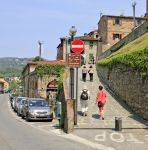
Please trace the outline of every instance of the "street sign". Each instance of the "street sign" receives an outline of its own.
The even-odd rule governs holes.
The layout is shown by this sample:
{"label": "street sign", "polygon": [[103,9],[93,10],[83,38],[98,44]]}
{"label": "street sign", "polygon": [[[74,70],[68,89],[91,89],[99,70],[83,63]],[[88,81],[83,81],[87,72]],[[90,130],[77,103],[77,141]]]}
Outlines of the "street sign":
{"label": "street sign", "polygon": [[73,41],[72,40],[71,47],[72,52],[76,53],[80,53],[83,52],[84,48],[84,42],[82,40],[78,39],[77,39]]}
{"label": "street sign", "polygon": [[81,63],[81,54],[79,53],[69,53],[68,56],[68,67],[73,68],[79,68]]}

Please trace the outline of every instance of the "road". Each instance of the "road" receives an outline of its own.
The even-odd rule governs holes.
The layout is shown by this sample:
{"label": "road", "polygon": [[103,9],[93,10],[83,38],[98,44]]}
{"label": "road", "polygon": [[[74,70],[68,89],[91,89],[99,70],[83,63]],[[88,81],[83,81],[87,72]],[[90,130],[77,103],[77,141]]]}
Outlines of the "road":
{"label": "road", "polygon": [[62,133],[61,134],[59,130],[54,129],[54,127],[52,126],[54,122],[50,123],[51,122],[27,122],[19,117],[11,110],[10,105],[8,102],[8,95],[2,94],[0,96],[0,150],[50,150],[85,150],[95,150],[95,147],[92,146],[84,143],[86,142],[79,142],[75,139],[76,140],[73,140],[75,136],[69,135]]}
{"label": "road", "polygon": [[57,126],[58,122],[55,120],[52,122],[27,122],[16,115],[11,108],[8,98],[8,95],[0,94],[0,150],[38,150],[53,150],[51,149],[60,150],[98,150],[126,150],[124,149],[131,150],[147,150],[148,144],[148,129],[132,129],[122,130],[122,132],[116,132],[110,129],[102,129],[90,128],[76,129],[70,134],[66,134],[61,131],[63,130],[58,129]]}

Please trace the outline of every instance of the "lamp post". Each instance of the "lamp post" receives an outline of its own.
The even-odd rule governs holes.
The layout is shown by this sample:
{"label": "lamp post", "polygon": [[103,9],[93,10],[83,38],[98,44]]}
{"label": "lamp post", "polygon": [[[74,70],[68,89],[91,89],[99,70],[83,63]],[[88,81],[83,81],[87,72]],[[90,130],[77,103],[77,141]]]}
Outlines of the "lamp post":
{"label": "lamp post", "polygon": [[38,40],[39,48],[39,59],[41,62],[41,59],[42,47],[43,42],[39,41]]}
{"label": "lamp post", "polygon": [[[74,68],[70,68],[70,93],[71,99],[74,99]],[[77,28],[76,30],[75,26],[72,26],[69,30],[69,34],[71,37],[71,43],[74,39],[75,34],[76,36]],[[71,52],[71,48],[70,46],[70,50]]]}
{"label": "lamp post", "polygon": [[136,4],[135,0],[132,4],[133,10],[133,22],[134,30],[136,28],[136,24],[135,13],[135,8]]}
{"label": "lamp post", "polygon": [[[76,68],[76,83],[75,81],[76,85],[75,89],[76,91],[76,96],[74,108],[74,125],[77,125],[77,108],[78,94],[78,68]],[[71,87],[70,85],[71,89],[70,87],[71,91],[71,98],[74,99],[74,68],[70,68],[70,83]],[[76,30],[75,26],[72,26],[69,31],[69,35],[71,36],[71,43],[74,39],[75,34],[76,36],[77,28]]]}

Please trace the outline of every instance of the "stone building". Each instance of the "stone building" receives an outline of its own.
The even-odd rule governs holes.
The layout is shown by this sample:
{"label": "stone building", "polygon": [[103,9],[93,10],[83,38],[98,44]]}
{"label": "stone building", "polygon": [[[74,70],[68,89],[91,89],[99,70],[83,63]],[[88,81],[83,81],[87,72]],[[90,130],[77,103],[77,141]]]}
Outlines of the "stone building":
{"label": "stone building", "polygon": [[[96,59],[96,56],[98,48],[98,33],[96,29],[95,31],[91,31],[91,32],[87,34],[86,32],[84,35],[84,36],[75,37],[75,39],[81,39],[84,43],[84,50],[81,54],[81,58],[87,62],[85,63],[91,63],[92,58]],[[70,46],[71,40],[70,42],[70,37],[62,37],[64,38],[60,38],[60,43],[57,48],[57,60],[64,60],[68,59],[66,57],[69,52],[70,54]]]}
{"label": "stone building", "polygon": [[0,91],[4,91],[9,89],[9,83],[7,81],[6,82],[4,78],[0,78]]}
{"label": "stone building", "polygon": [[[134,30],[134,28],[133,17],[129,16],[115,16],[103,15],[99,21],[98,24],[99,43],[98,46],[99,52],[98,50],[98,55],[104,52],[108,49],[113,45],[126,36]],[[144,23],[148,19],[144,17],[137,17],[135,18],[136,22],[136,27],[137,27]]]}
{"label": "stone building", "polygon": [[55,99],[55,95],[57,90],[57,77],[53,75],[54,76],[44,75],[41,77],[39,77],[35,71],[35,67],[36,69],[37,65],[44,64],[64,64],[64,61],[60,60],[59,61],[55,60],[51,61],[41,61],[31,62],[27,64],[22,73],[23,91],[23,96],[30,97],[36,97],[49,98],[49,95],[52,95],[52,99],[54,97]]}

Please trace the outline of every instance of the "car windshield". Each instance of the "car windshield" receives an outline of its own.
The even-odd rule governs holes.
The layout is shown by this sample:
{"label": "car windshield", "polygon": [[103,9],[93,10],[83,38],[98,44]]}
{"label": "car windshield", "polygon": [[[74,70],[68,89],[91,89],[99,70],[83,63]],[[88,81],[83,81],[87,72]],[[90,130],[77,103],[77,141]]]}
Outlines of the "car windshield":
{"label": "car windshield", "polygon": [[29,106],[32,107],[48,107],[49,106],[47,101],[45,100],[32,100],[29,102]]}
{"label": "car windshield", "polygon": [[26,99],[22,99],[20,102],[21,105],[25,103]]}
{"label": "car windshield", "polygon": [[22,99],[23,98],[17,98],[16,102],[17,100],[18,104]]}

